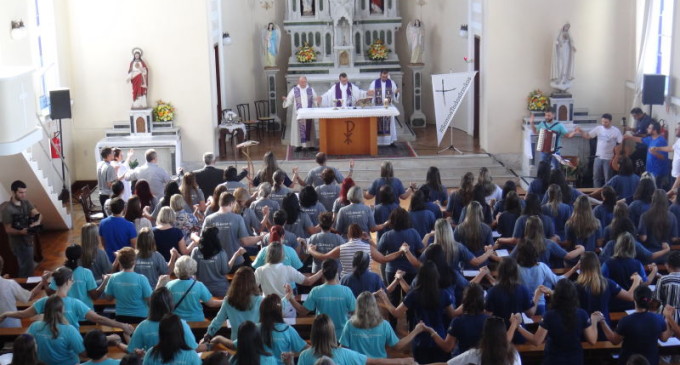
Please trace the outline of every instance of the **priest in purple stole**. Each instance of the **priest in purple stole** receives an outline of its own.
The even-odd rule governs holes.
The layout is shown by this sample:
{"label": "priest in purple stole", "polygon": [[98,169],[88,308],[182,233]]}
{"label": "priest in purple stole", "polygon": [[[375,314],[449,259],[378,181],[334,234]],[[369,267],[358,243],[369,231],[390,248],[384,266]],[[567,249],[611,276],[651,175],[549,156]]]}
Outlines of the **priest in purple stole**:
{"label": "priest in purple stole", "polygon": [[319,101],[317,95],[311,86],[308,86],[306,76],[301,76],[298,80],[298,84],[292,88],[286,97],[283,97],[283,108],[295,105],[289,127],[290,131],[290,145],[296,147],[295,150],[299,151],[305,148],[313,148],[315,144],[314,127],[313,119],[301,120],[297,120],[297,110],[303,108],[311,108],[317,105]]}
{"label": "priest in purple stole", "polygon": [[[373,81],[370,86],[369,92],[374,91],[374,105],[384,105],[384,99],[387,98],[390,104],[398,100],[399,90],[395,82],[392,81],[389,77],[389,71],[383,70],[380,75],[380,78]],[[393,145],[397,138],[397,133],[395,119],[394,117],[383,117],[378,119],[378,145]]]}
{"label": "priest in purple stole", "polygon": [[367,97],[368,96],[372,96],[372,93],[366,92],[350,82],[349,82],[347,74],[343,72],[339,76],[339,82],[335,83],[322,97],[322,106],[329,107],[353,107],[356,101]]}

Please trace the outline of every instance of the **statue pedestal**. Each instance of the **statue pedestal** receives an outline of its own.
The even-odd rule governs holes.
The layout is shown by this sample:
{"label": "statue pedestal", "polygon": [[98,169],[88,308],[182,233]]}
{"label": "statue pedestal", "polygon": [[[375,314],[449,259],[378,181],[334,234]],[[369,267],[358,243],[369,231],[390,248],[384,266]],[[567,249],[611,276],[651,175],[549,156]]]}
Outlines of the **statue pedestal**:
{"label": "statue pedestal", "polygon": [[144,136],[151,136],[152,130],[152,111],[151,107],[146,109],[131,109],[129,114],[130,116],[130,129],[131,135]]}
{"label": "statue pedestal", "polygon": [[554,120],[561,122],[569,122],[573,121],[574,117],[574,106],[573,108],[574,99],[570,93],[562,92],[551,93],[550,100],[551,107],[554,112]]}
{"label": "statue pedestal", "polygon": [[409,64],[408,66],[412,71],[413,92],[412,96],[413,104],[413,111],[409,119],[411,126],[416,127],[425,127],[426,123],[426,117],[422,110],[422,72],[424,68],[424,63],[418,63],[416,64]]}
{"label": "statue pedestal", "polygon": [[267,98],[269,102],[269,116],[274,118],[275,122],[280,126],[281,122],[277,112],[277,106],[279,103],[277,94],[276,89],[276,75],[280,69],[276,67],[265,67],[264,71],[266,79],[267,89]]}

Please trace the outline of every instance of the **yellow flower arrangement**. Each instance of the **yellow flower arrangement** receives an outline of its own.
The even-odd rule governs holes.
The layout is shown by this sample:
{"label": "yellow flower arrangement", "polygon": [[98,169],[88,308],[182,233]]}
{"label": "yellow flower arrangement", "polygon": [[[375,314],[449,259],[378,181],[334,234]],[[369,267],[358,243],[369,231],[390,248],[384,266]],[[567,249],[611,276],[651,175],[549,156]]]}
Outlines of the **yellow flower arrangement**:
{"label": "yellow flower arrangement", "polygon": [[175,110],[174,106],[170,103],[159,100],[155,103],[157,104],[153,109],[153,118],[157,121],[161,121],[165,122],[174,120],[174,114]]}
{"label": "yellow flower arrangement", "polygon": [[310,63],[316,61],[316,52],[306,41],[303,46],[299,47],[295,54],[298,62],[303,63]]}
{"label": "yellow flower arrangement", "polygon": [[370,60],[377,61],[385,61],[388,57],[389,53],[391,52],[383,42],[382,40],[377,39],[368,47],[368,56]]}
{"label": "yellow flower arrangement", "polygon": [[537,89],[530,92],[528,96],[528,109],[531,111],[544,111],[549,105],[549,99],[545,96],[541,90]]}

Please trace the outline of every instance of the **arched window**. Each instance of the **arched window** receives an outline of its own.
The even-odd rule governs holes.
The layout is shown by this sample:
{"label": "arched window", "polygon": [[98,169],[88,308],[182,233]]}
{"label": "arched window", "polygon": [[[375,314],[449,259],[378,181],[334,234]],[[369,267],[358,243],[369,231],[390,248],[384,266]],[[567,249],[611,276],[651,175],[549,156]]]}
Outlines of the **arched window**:
{"label": "arched window", "polygon": [[327,56],[330,56],[331,54],[332,42],[330,33],[326,33],[325,40],[325,52]]}
{"label": "arched window", "polygon": [[361,36],[360,32],[356,32],[355,35],[355,43],[354,41],[355,47],[355,51],[357,55],[361,54]]}

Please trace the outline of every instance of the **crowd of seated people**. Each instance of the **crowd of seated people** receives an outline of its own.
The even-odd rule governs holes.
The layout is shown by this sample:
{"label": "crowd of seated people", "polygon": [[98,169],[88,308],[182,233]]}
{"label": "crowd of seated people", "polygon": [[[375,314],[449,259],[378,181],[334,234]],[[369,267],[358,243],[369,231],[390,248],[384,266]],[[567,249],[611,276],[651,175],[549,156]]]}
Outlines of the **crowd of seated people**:
{"label": "crowd of seated people", "polygon": [[[273,153],[266,153],[263,168],[251,177],[229,169],[229,179],[205,186],[200,174],[189,173],[167,184],[163,196],[152,196],[145,181],[137,181],[134,193],[126,202],[116,195],[106,203],[111,215],[99,224],[88,223],[82,227],[80,244],[67,247],[65,265],[43,275],[31,293],[11,279],[0,278],[0,328],[25,328],[25,334],[15,338],[13,364],[119,364],[373,364],[521,364],[530,346],[543,346],[537,361],[549,364],[585,364],[584,343],[620,345],[619,363],[659,363],[659,341],[680,335],[676,308],[680,303],[680,252],[673,249],[678,240],[679,193],[657,189],[653,175],[630,180],[630,160],[622,157],[622,172],[597,193],[599,202],[568,185],[562,171],[542,162],[526,193],[512,180],[496,186],[487,168],[464,174],[457,190],[442,186],[439,169],[431,166],[422,186],[401,183],[389,161],[383,162],[380,173],[369,187],[360,187],[352,180],[353,160],[347,178],[320,153],[317,167],[302,179],[294,168],[291,179],[277,164]],[[104,300],[115,305],[112,317],[95,312],[96,302]],[[297,326],[304,317],[312,327],[302,336]],[[81,326],[94,322],[98,328],[81,335]],[[204,322],[202,337],[194,337],[195,324]],[[28,303],[27,309],[18,310],[17,304]],[[299,195],[292,189],[301,184]]]}

